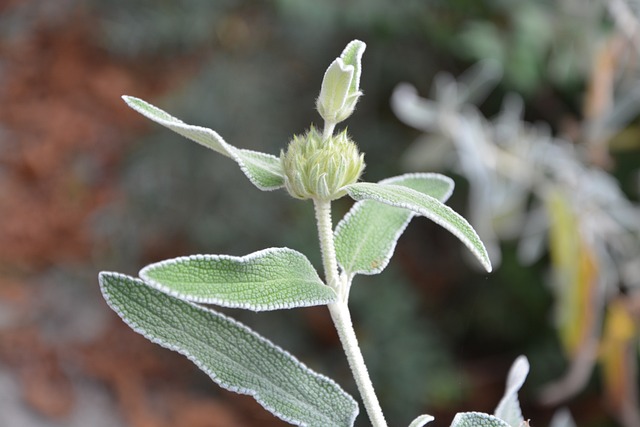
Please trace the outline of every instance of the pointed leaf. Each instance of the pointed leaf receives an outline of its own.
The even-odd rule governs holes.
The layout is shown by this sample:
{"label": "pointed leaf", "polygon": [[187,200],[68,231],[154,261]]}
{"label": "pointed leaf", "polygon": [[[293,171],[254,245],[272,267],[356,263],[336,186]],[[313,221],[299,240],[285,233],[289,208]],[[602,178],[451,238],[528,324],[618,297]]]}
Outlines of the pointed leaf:
{"label": "pointed leaf", "polygon": [[494,413],[495,416],[506,422],[513,427],[519,427],[524,421],[518,398],[518,392],[524,383],[529,372],[530,366],[526,356],[519,356],[514,362],[508,375],[505,392]]}
{"label": "pointed leaf", "polygon": [[400,207],[426,217],[443,227],[453,234],[467,246],[481,263],[487,271],[491,271],[491,264],[486,249],[471,225],[461,216],[435,198],[411,189],[397,185],[365,183],[356,183],[344,187],[348,194],[357,201],[370,199],[393,206]]}
{"label": "pointed leaf", "polygon": [[333,426],[352,426],[358,411],[357,403],[332,380],[312,371],[288,353],[238,322],[214,311],[172,297],[149,287],[141,280],[116,273],[102,272],[99,277],[103,296],[111,308],[133,329],[153,342],[186,356],[223,388],[242,394],[251,395],[266,409],[278,417],[292,424],[318,427]]}
{"label": "pointed leaf", "polygon": [[451,427],[510,427],[508,424],[496,417],[488,414],[476,412],[467,412],[465,413],[458,413],[454,418]]}
{"label": "pointed leaf", "polygon": [[434,420],[434,417],[430,415],[425,414],[418,417],[414,420],[412,422],[409,426],[410,427],[422,427],[428,423]]}
{"label": "pointed leaf", "polygon": [[[372,200],[364,200],[354,204],[348,213],[338,224],[335,231],[335,241],[338,261],[343,270],[349,274],[376,274],[381,272],[387,265],[393,253],[398,240],[415,213],[406,209],[395,207]],[[439,174],[429,173],[413,173],[382,180],[379,184],[391,184],[407,187],[433,197],[443,202],[449,198],[453,190],[454,184],[450,178]]]}
{"label": "pointed leaf", "polygon": [[344,49],[340,57],[346,65],[352,65],[354,68],[354,73],[350,88],[352,94],[360,92],[359,85],[360,85],[361,69],[361,59],[366,48],[366,44],[359,40],[353,40]]}
{"label": "pointed leaf", "polygon": [[336,294],[332,289],[324,284],[311,264],[303,254],[288,248],[270,248],[242,257],[222,255],[197,255],[172,259],[149,265],[140,271],[140,276],[148,285],[182,300],[260,311],[327,304],[336,300]]}
{"label": "pointed leaf", "polygon": [[221,136],[211,129],[187,124],[143,100],[129,96],[122,96],[127,105],[141,114],[157,123],[170,129],[177,133],[236,161],[250,181],[260,189],[266,191],[278,189],[284,186],[283,172],[279,158],[268,154],[237,148],[225,142]]}

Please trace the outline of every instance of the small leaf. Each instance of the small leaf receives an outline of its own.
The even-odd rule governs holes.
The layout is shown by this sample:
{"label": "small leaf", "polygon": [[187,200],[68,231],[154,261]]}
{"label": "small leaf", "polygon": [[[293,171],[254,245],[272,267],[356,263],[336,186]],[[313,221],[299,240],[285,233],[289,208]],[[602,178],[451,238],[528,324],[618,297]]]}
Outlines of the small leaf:
{"label": "small leaf", "polygon": [[366,44],[358,40],[354,40],[345,47],[340,57],[333,61],[326,71],[323,78],[320,94],[316,102],[316,108],[325,121],[331,123],[336,124],[344,120],[352,114],[359,98],[362,94],[359,87],[361,71],[361,58],[366,48]]}
{"label": "small leaf", "polygon": [[446,229],[453,234],[468,247],[489,273],[492,269],[487,251],[477,234],[468,222],[461,216],[435,198],[411,189],[397,185],[365,183],[356,183],[344,187],[348,194],[355,200],[374,200],[386,204],[406,209],[430,219]]}
{"label": "small leaf", "polygon": [[219,134],[208,128],[187,124],[143,100],[129,96],[122,96],[127,105],[141,114],[159,124],[166,127],[187,138],[235,160],[252,183],[262,190],[269,191],[284,187],[284,179],[280,159],[272,155],[244,149],[239,149],[225,142]]}
{"label": "small leaf", "polygon": [[422,427],[428,423],[434,420],[434,417],[430,415],[421,415],[414,420],[412,422],[409,426],[410,427]]}
{"label": "small leaf", "polygon": [[[343,270],[349,274],[376,274],[381,272],[387,265],[394,251],[397,241],[414,215],[414,213],[406,209],[391,206],[372,200],[364,200],[354,204],[348,213],[338,224],[335,231],[336,250],[338,261]],[[379,184],[391,184],[407,187],[433,197],[443,202],[449,198],[453,190],[454,184],[450,178],[439,174],[427,173],[413,173],[382,180]]]}
{"label": "small leaf", "polygon": [[458,413],[454,418],[451,427],[510,427],[507,423],[496,417],[488,414],[476,412],[467,412],[465,413]]}
{"label": "small leaf", "polygon": [[348,427],[353,425],[358,409],[357,403],[332,380],[312,371],[288,353],[238,322],[214,311],[172,297],[149,287],[141,280],[116,273],[102,272],[99,277],[102,293],[109,306],[134,330],[153,342],[184,355],[193,362],[221,387],[238,393],[250,395],[266,409],[281,419],[294,425],[319,427],[334,426]]}
{"label": "small leaf", "polygon": [[529,372],[530,366],[526,356],[519,356],[512,365],[508,375],[505,392],[494,413],[495,416],[506,422],[513,427],[520,427],[524,420],[518,398],[518,392],[524,383]]}
{"label": "small leaf", "polygon": [[351,94],[355,94],[360,92],[361,63],[361,59],[366,48],[366,44],[359,40],[353,40],[344,49],[340,57],[344,62],[346,64],[354,67],[354,73],[350,88]]}
{"label": "small leaf", "polygon": [[282,309],[327,304],[336,300],[336,294],[331,288],[323,284],[316,271],[308,260],[303,254],[288,248],[270,248],[242,257],[222,255],[197,255],[172,259],[149,265],[140,271],[140,277],[152,287],[182,300],[259,311]]}

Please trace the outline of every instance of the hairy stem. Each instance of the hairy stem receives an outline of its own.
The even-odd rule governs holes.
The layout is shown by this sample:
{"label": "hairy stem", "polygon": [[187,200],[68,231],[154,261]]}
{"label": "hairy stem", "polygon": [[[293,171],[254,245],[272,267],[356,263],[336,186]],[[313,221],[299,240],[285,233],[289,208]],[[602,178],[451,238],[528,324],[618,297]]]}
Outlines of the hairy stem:
{"label": "hairy stem", "polygon": [[323,134],[323,139],[325,140],[331,137],[333,133],[336,123],[330,122],[325,121],[324,125]]}
{"label": "hairy stem", "polygon": [[347,280],[339,275],[336,255],[331,216],[331,206],[329,201],[314,200],[323,263],[327,284],[333,288],[338,293],[338,301],[329,305],[329,310],[347,358],[350,367],[364,403],[367,412],[373,427],[387,427],[385,419],[366,367],[353,327],[348,306],[348,298],[349,284]]}
{"label": "hairy stem", "polygon": [[327,284],[339,293],[341,284],[339,279],[333,232],[330,201],[314,200],[314,204],[318,229],[321,250],[323,263]]}

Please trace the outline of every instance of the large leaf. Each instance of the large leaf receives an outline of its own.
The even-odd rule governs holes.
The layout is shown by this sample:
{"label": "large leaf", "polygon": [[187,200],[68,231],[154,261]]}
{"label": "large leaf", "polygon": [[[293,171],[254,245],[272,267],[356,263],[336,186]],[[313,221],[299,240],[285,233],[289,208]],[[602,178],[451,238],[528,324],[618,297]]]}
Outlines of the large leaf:
{"label": "large leaf", "polygon": [[513,427],[519,427],[523,424],[524,420],[518,398],[518,392],[524,383],[529,372],[530,366],[526,356],[519,356],[514,362],[508,375],[505,392],[496,409],[494,415]]}
{"label": "large leaf", "polygon": [[435,198],[412,189],[397,185],[365,183],[355,183],[344,187],[348,194],[355,200],[374,200],[386,204],[407,209],[417,214],[427,217],[452,233],[466,245],[482,264],[486,270],[490,272],[492,268],[486,249],[477,234],[468,222],[453,210]]}
{"label": "large leaf", "polygon": [[[381,272],[387,265],[393,253],[398,240],[415,213],[409,210],[388,205],[372,200],[364,200],[356,203],[347,214],[338,224],[335,231],[335,238],[337,259],[343,270],[349,274],[376,274]],[[450,178],[439,174],[429,173],[413,173],[382,180],[378,184],[391,184],[407,187],[433,197],[443,202],[449,198],[453,190],[454,184]]]}
{"label": "large leaf", "polygon": [[222,387],[235,392],[252,396],[265,408],[278,417],[292,424],[317,427],[336,426],[352,426],[358,411],[357,403],[332,380],[312,371],[288,353],[238,322],[216,312],[191,303],[179,300],[147,286],[143,281],[116,273],[102,272],[99,277],[103,295],[110,307],[133,329],[155,343],[185,355]]}
{"label": "large leaf", "polygon": [[197,255],[172,259],[149,265],[140,271],[140,277],[151,286],[180,299],[195,302],[260,311],[327,304],[336,300],[336,293],[321,281],[315,269],[304,255],[294,250],[286,248],[270,248],[242,257],[222,255]]}
{"label": "large leaf", "polygon": [[187,124],[156,107],[138,98],[127,96],[122,96],[127,105],[141,114],[159,124],[168,128],[181,135],[217,152],[235,160],[252,183],[262,190],[274,190],[284,186],[284,179],[280,159],[272,155],[243,149],[239,149],[225,142],[221,136],[211,129]]}
{"label": "large leaf", "polygon": [[454,418],[451,427],[510,427],[507,423],[496,417],[488,414],[476,412],[466,412],[464,413],[458,413]]}

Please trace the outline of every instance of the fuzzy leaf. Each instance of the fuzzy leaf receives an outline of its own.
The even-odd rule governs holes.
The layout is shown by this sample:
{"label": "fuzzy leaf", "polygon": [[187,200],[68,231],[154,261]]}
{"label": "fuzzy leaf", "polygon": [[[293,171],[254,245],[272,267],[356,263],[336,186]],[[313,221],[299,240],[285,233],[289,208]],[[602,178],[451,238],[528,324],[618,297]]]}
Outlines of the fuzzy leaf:
{"label": "fuzzy leaf", "polygon": [[[356,203],[342,220],[338,224],[335,231],[335,237],[337,257],[342,269],[349,274],[376,274],[381,272],[387,265],[394,251],[397,241],[412,218],[415,214],[409,210],[388,205],[371,200],[364,200]],[[439,174],[427,173],[413,173],[382,180],[378,184],[391,184],[410,188],[433,197],[443,202],[449,198],[453,190],[454,184],[450,178]]]}
{"label": "fuzzy leaf", "polygon": [[288,353],[233,319],[203,307],[171,297],[148,286],[141,280],[116,273],[102,272],[99,277],[102,293],[109,306],[134,330],[153,342],[186,356],[223,388],[242,394],[251,395],[266,409],[283,420],[295,425],[323,427],[330,426],[352,426],[358,411],[357,403],[332,380],[312,371]]}
{"label": "fuzzy leaf", "polygon": [[318,100],[318,108],[322,116],[328,115],[325,119],[332,118],[335,114],[337,117],[339,111],[343,109],[349,96],[350,86],[353,79],[354,68],[345,64],[342,59],[338,58],[330,64],[325,73],[321,87],[321,91]]}
{"label": "fuzzy leaf", "polygon": [[140,277],[152,287],[182,300],[259,311],[282,309],[327,304],[336,300],[336,294],[332,289],[324,284],[311,264],[303,254],[288,248],[270,248],[242,257],[222,255],[197,255],[172,259],[149,265],[140,271]]}
{"label": "fuzzy leaf", "polygon": [[450,427],[510,427],[507,423],[496,417],[488,414],[476,412],[468,412],[464,413],[457,413]]}
{"label": "fuzzy leaf", "polygon": [[230,158],[236,161],[244,173],[259,189],[267,191],[284,187],[284,179],[280,159],[272,155],[243,149],[239,149],[225,142],[221,136],[211,129],[187,124],[156,107],[138,98],[123,95],[123,100],[134,110],[157,123],[168,128],[181,135]]}
{"label": "fuzzy leaf", "polygon": [[354,73],[350,88],[350,92],[353,94],[360,92],[361,62],[363,54],[366,48],[366,44],[359,40],[352,40],[345,48],[341,54],[340,58],[344,61],[345,64],[350,65],[354,67]]}
{"label": "fuzzy leaf", "polygon": [[519,356],[514,362],[508,375],[505,392],[494,413],[495,416],[506,422],[513,427],[520,427],[524,421],[518,398],[518,392],[524,383],[529,372],[530,366],[526,356]]}
{"label": "fuzzy leaf", "polygon": [[434,417],[430,415],[421,415],[414,420],[412,422],[409,426],[410,427],[422,427],[428,423],[434,420]]}
{"label": "fuzzy leaf", "polygon": [[348,194],[355,200],[374,200],[386,204],[406,209],[430,219],[446,229],[453,234],[466,245],[481,263],[486,270],[490,272],[492,268],[486,249],[477,234],[468,222],[461,216],[435,198],[412,189],[397,185],[365,183],[355,183],[344,187]]}

